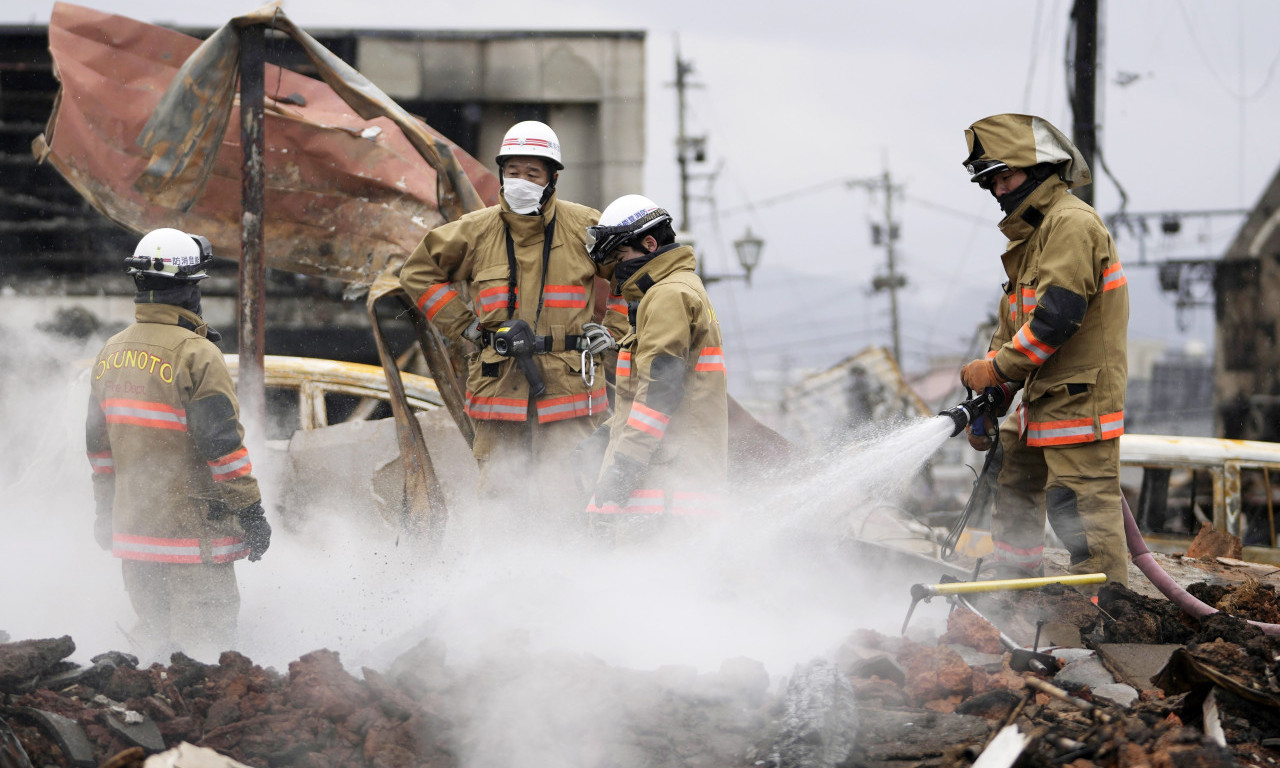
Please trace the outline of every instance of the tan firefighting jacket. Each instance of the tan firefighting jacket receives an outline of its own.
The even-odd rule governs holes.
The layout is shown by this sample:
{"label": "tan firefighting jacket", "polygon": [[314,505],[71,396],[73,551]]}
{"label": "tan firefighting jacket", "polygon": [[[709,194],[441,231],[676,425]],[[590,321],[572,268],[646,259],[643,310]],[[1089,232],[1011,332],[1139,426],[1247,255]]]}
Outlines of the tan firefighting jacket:
{"label": "tan firefighting jacket", "polygon": [[1009,280],[1005,285],[998,326],[988,354],[1003,377],[1024,383],[1022,425],[1029,446],[1067,445],[1115,438],[1124,433],[1124,408],[1127,374],[1127,328],[1129,309],[1126,278],[1111,237],[1095,210],[1068,192],[1064,181],[1053,175],[1001,222],[1000,227],[1010,241],[1002,260]]}
{"label": "tan firefighting jacket", "polygon": [[110,338],[93,363],[86,427],[87,452],[93,471],[95,498],[113,511],[113,553],[118,558],[173,563],[226,563],[249,555],[235,513],[261,500],[245,444],[232,380],[219,348],[205,338],[208,328],[200,316],[183,308],[165,304],[139,304],[135,311],[136,323]]}
{"label": "tan firefighting jacket", "polygon": [[[615,411],[609,422],[610,442],[602,465],[608,468],[615,454],[622,454],[647,467],[624,512],[634,513],[713,514],[719,511],[727,469],[728,414],[726,376],[719,323],[704,286],[696,273],[694,252],[689,246],[677,246],[659,253],[621,286],[621,297],[636,309],[633,330],[621,341],[617,367]],[[683,396],[673,410],[651,390],[651,370],[655,359],[665,356],[682,359],[685,366]],[[614,511],[589,508],[589,512]]]}
{"label": "tan firefighting jacket", "polygon": [[[557,200],[553,194],[539,216],[513,213],[504,201],[429,231],[400,271],[401,285],[424,313],[447,337],[457,340],[476,316],[485,332],[499,329],[510,319],[524,319],[550,351],[533,356],[547,390],[535,403],[539,423],[600,414],[608,410],[604,368],[612,364],[611,354],[589,388],[581,374],[583,362],[578,343],[584,323],[593,321],[595,272],[585,247],[585,229],[598,221],[599,212],[583,205]],[[525,421],[529,405],[529,384],[515,360],[498,354],[488,342],[469,361],[466,412],[475,420]],[[603,321],[616,340],[627,332],[625,306],[611,299]],[[455,285],[456,281],[467,284],[472,304],[464,302]],[[517,267],[512,286],[508,241]],[[549,253],[545,249],[547,228],[554,226]],[[544,255],[548,264],[544,280]]]}

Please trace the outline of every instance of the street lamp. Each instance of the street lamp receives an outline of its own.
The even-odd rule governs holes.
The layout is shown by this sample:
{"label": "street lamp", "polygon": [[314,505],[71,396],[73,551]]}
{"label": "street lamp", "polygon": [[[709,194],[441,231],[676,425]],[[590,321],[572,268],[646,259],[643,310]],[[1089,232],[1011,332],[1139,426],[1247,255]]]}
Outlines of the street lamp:
{"label": "street lamp", "polygon": [[747,282],[750,284],[750,276],[752,271],[759,263],[763,246],[763,240],[753,234],[748,226],[745,234],[733,242],[738,260],[745,272]]}
{"label": "street lamp", "polygon": [[[740,274],[726,274],[718,275],[706,274],[703,269],[702,260],[698,261],[697,272],[704,285],[725,280],[744,279],[749,285],[751,272],[759,263],[764,242],[761,238],[753,234],[749,227],[744,235],[733,242],[738,260],[744,272]],[[692,236],[687,233],[677,233],[677,241],[686,245],[693,246]]]}

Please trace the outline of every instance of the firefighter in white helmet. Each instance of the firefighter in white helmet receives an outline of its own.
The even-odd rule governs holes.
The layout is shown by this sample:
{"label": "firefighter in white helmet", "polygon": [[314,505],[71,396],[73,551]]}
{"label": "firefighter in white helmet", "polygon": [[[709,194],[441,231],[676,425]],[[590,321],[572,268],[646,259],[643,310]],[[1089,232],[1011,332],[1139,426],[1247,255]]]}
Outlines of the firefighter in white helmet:
{"label": "firefighter in white helmet", "polygon": [[605,450],[587,509],[594,537],[610,542],[646,538],[653,530],[671,526],[671,520],[719,516],[727,471],[728,412],[726,374],[719,323],[697,270],[693,248],[676,243],[670,214],[647,198],[632,194],[618,198],[605,209],[598,225],[588,228],[587,242],[591,258],[629,308],[630,332],[620,340],[616,379],[616,407],[613,416],[580,449],[584,458]]}
{"label": "firefighter in white helmet", "polygon": [[598,221],[598,210],[556,198],[555,185],[563,165],[559,140],[549,126],[537,121],[522,121],[507,130],[496,158],[502,183],[500,203],[429,231],[400,271],[401,284],[427,318],[450,340],[467,340],[476,348],[469,358],[466,410],[476,430],[473,451],[480,468],[480,499],[508,509],[521,529],[536,516],[538,529],[562,530],[555,523],[573,524],[567,497],[576,487],[568,454],[606,417],[609,406],[604,373],[613,366],[617,339],[626,330],[626,318],[619,302],[596,301],[597,281],[584,245],[585,229]]}
{"label": "firefighter in white helmet", "polygon": [[[1071,573],[1105,572],[1111,582],[1127,583],[1128,568],[1119,479],[1119,436],[1123,434],[1127,368],[1126,345],[1129,308],[1126,279],[1111,236],[1095,210],[1067,190],[1091,181],[1084,159],[1069,139],[1044,119],[1030,115],[1002,114],[979,120],[965,131],[969,153],[964,163],[974,181],[994,196],[1005,216],[999,226],[1011,242],[1001,258],[1008,278],[998,311],[999,324],[985,357],[966,364],[961,371],[962,383],[975,391],[997,386],[1008,392],[1023,390],[1017,418],[1005,419],[994,448],[1004,454],[992,462],[998,482],[993,522],[994,564],[998,577],[1041,573],[1046,518],[1069,551]],[[977,435],[970,425],[969,442],[979,450],[993,449],[990,425],[983,419]]]}
{"label": "firefighter in white helmet", "polygon": [[232,379],[215,341],[221,337],[203,321],[199,285],[213,257],[208,239],[165,227],[145,234],[125,264],[135,283],[135,323],[109,339],[93,363],[86,427],[87,454],[92,468],[97,514],[95,533],[99,545],[121,559],[124,583],[140,622],[131,636],[145,646],[136,650],[152,659],[165,659],[177,649],[202,660],[216,661],[219,653],[234,647],[239,596],[233,563],[239,559],[259,560],[269,546],[271,535],[243,437]]}

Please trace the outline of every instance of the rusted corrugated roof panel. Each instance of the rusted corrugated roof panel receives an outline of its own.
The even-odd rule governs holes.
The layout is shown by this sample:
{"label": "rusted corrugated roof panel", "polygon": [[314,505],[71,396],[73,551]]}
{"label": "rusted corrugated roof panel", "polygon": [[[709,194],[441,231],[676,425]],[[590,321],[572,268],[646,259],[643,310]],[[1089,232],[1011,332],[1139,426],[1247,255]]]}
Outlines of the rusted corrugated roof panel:
{"label": "rusted corrugated roof panel", "polygon": [[[388,117],[361,118],[327,83],[270,65],[266,69],[266,266],[369,285],[383,269],[397,267],[428,230],[446,220],[439,210],[437,172],[396,123],[410,118],[394,105],[383,110]],[[58,2],[49,25],[50,49],[62,87],[47,129],[32,147],[39,158],[50,162],[93,206],[116,222],[139,233],[166,225],[209,236],[219,256],[238,258],[241,208],[239,130],[228,130],[221,136],[202,191],[187,211],[175,187],[143,183],[146,193],[135,187],[152,157],[137,142],[170,83],[201,42],[181,33],[78,6]],[[448,147],[483,204],[497,201],[498,180],[476,160],[418,121],[424,132],[414,139],[429,155],[431,145]],[[223,107],[229,125],[238,125],[238,109],[230,99],[218,101],[215,87],[186,90],[185,119],[216,123],[218,114],[200,115],[200,103]],[[176,145],[195,129],[174,117],[168,124],[153,125],[151,151],[177,168]],[[379,93],[350,68],[329,72],[365,114],[373,114]],[[185,168],[202,167],[201,144],[191,141]],[[466,185],[460,175],[446,190]],[[177,139],[166,134],[164,128],[177,129]],[[153,167],[151,177],[164,176]]]}

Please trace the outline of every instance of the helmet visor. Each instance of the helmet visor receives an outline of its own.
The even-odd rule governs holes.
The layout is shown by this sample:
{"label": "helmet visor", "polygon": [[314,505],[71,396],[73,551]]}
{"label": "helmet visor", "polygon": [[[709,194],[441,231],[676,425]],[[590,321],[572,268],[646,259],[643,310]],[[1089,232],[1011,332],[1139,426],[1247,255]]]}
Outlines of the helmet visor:
{"label": "helmet visor", "polygon": [[1007,164],[999,160],[976,160],[969,165],[968,169],[971,175],[971,182],[976,183],[985,190],[989,190],[993,186],[995,177],[998,173],[1010,169]]}
{"label": "helmet visor", "polygon": [[591,259],[598,264],[606,263],[616,249],[640,237],[647,231],[671,218],[667,211],[661,208],[654,208],[638,218],[629,219],[615,226],[595,225],[587,228],[586,237],[586,248]]}
{"label": "helmet visor", "polygon": [[589,256],[594,263],[601,264],[611,261],[616,250],[632,238],[632,227],[628,225],[610,227],[596,225],[587,227],[585,241],[585,245]]}

